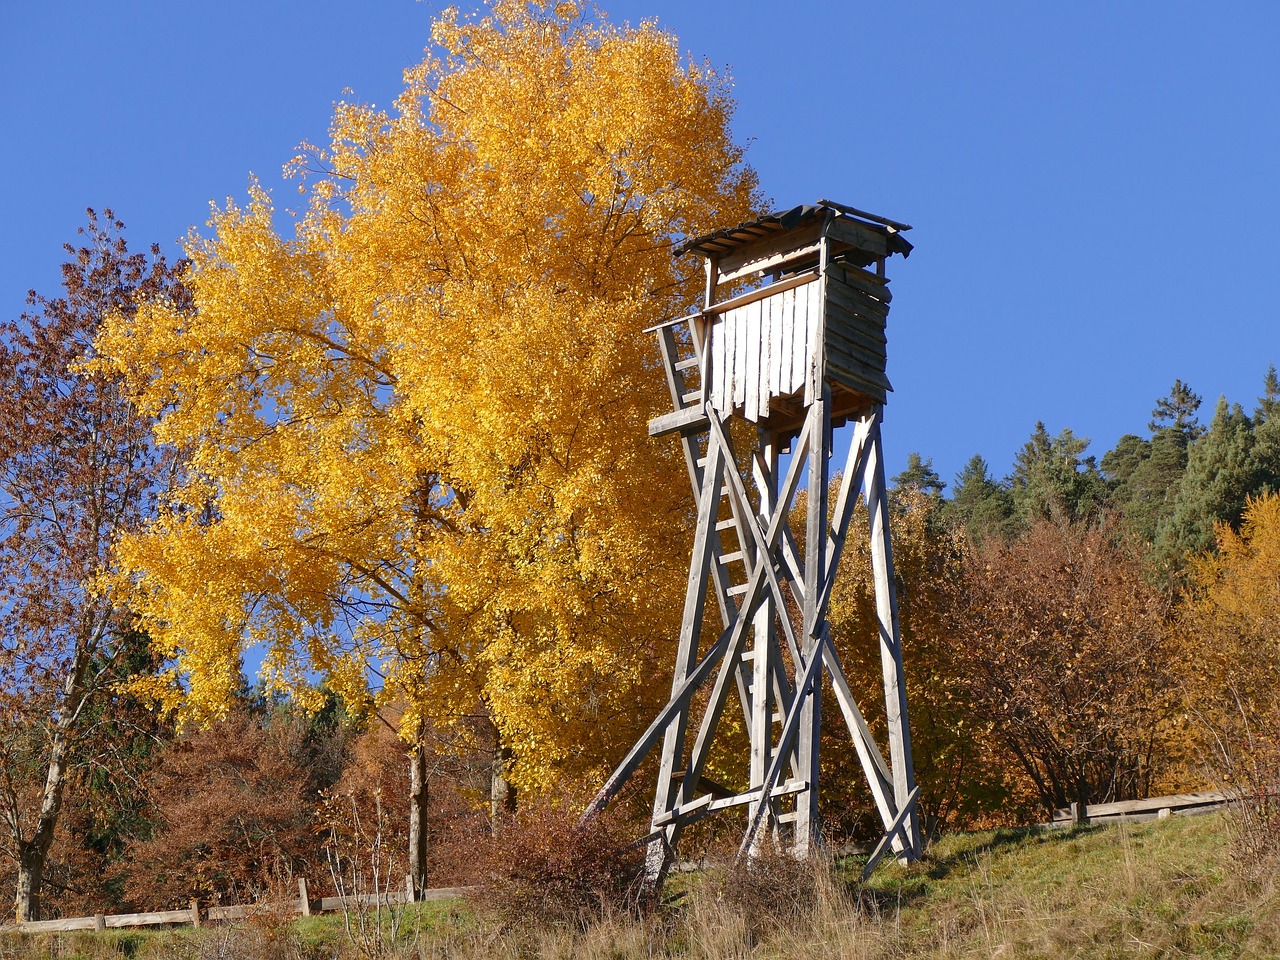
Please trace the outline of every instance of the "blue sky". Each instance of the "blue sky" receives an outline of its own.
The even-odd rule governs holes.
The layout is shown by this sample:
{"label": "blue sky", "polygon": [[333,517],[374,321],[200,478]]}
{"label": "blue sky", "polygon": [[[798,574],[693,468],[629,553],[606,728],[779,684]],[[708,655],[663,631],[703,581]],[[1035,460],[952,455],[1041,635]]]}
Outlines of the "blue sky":
{"label": "blue sky", "polygon": [[[732,71],[739,108],[734,127],[768,194],[783,206],[828,197],[914,224],[914,256],[893,266],[895,298],[889,326],[891,395],[884,427],[890,472],[900,470],[912,449],[931,457],[947,481],[978,451],[1002,474],[1038,420],[1091,437],[1098,457],[1123,433],[1143,431],[1155,399],[1180,377],[1206,398],[1206,419],[1220,393],[1251,410],[1268,363],[1280,363],[1280,325],[1273,293],[1280,270],[1280,110],[1280,6],[1272,4],[946,2],[878,3],[627,0],[602,4],[615,21],[657,18],[691,54]],[[278,205],[292,200],[278,173],[300,140],[324,138],[331,106],[349,87],[357,99],[387,104],[399,89],[401,70],[418,59],[439,2],[296,0],[196,4],[127,0],[113,4],[53,0],[8,9],[0,59],[0,178],[11,191],[0,208],[0,309],[13,316],[29,287],[55,292],[62,242],[73,238],[86,206],[115,208],[136,248],[158,239],[171,254],[191,224],[204,224],[210,199],[243,198],[250,171],[275,187]]]}

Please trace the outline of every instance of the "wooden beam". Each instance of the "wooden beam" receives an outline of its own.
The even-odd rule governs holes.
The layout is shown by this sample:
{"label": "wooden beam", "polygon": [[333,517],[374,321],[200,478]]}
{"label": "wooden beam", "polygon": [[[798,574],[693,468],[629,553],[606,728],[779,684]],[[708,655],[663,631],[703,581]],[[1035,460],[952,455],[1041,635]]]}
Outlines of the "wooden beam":
{"label": "wooden beam", "polygon": [[707,419],[702,404],[695,404],[686,408],[654,418],[649,421],[648,429],[650,437],[661,437],[676,433],[685,434],[701,432],[707,430]]}
{"label": "wooden beam", "polygon": [[[881,444],[879,417],[873,428],[867,472],[867,495],[870,524],[870,545],[879,629],[886,715],[895,798],[901,814],[908,798],[915,787],[910,734],[907,722],[907,705],[897,597],[893,579],[893,561],[889,530],[889,509]],[[910,859],[919,858],[921,842],[918,820],[912,813],[905,823],[906,856]]]}
{"label": "wooden beam", "polygon": [[[769,770],[762,785],[762,789],[770,791],[777,782],[783,762],[795,741],[805,706],[816,694],[814,682],[820,669],[821,657],[814,657],[805,665],[802,673],[798,673],[794,701],[784,720],[782,729]],[[746,855],[755,841],[766,807],[761,804],[761,809],[751,821],[738,852],[739,858]]]}
{"label": "wooden beam", "polygon": [[798,249],[818,244],[821,232],[821,223],[816,222],[810,226],[796,230],[773,232],[720,258],[718,262],[718,282],[723,283],[746,276],[763,269],[777,269],[776,257],[784,257]]}
{"label": "wooden beam", "polygon": [[819,272],[815,269],[791,276],[765,286],[747,292],[704,308],[704,315],[721,316],[731,311],[795,288],[802,287],[819,279]]}
{"label": "wooden beam", "polygon": [[895,836],[904,830],[905,821],[914,814],[920,787],[915,786],[906,799],[905,803],[873,851],[864,867],[861,877],[864,882],[869,878],[879,860]]}
{"label": "wooden beam", "polygon": [[[713,436],[709,441],[698,506],[698,518],[687,581],[682,621],[677,640],[677,657],[672,682],[673,696],[680,685],[686,681],[696,660],[707,591],[707,580],[714,554],[713,545],[716,541],[714,520],[727,454]],[[679,711],[665,732],[654,811],[655,817],[671,806],[675,789],[672,776],[683,750],[687,719],[685,711]]]}

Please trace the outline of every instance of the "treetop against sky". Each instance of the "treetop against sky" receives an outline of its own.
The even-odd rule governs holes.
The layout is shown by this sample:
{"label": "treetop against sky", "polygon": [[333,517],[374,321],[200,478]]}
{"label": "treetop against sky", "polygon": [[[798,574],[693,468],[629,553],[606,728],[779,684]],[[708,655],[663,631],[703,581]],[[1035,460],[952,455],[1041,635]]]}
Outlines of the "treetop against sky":
{"label": "treetop against sky", "polygon": [[[890,471],[900,470],[910,449],[924,451],[949,482],[976,450],[1001,469],[1041,418],[1053,433],[1069,425],[1101,456],[1181,377],[1211,403],[1221,393],[1251,408],[1268,363],[1280,359],[1280,336],[1268,294],[1277,254],[1280,199],[1273,169],[1280,133],[1273,109],[1280,69],[1271,50],[1280,10],[1260,2],[1065,5],[925,2],[908,6],[810,2],[780,10],[773,3],[618,0],[603,6],[615,22],[656,18],[691,56],[732,72],[738,108],[732,126],[767,194],[782,206],[829,196],[915,225],[913,258],[895,265],[886,432]],[[15,139],[0,156],[0,173],[12,187],[0,228],[0,307],[16,317],[28,288],[55,289],[62,243],[73,236],[87,206],[112,206],[128,225],[133,247],[160,240],[171,258],[189,227],[205,223],[209,200],[245,199],[251,171],[273,195],[277,210],[296,203],[295,186],[279,174],[301,141],[324,142],[335,100],[390,104],[429,40],[429,24],[445,3],[386,0],[353,8],[330,0],[178,5],[139,0],[126,5],[26,5],[9,12],[0,62],[0,121]]]}

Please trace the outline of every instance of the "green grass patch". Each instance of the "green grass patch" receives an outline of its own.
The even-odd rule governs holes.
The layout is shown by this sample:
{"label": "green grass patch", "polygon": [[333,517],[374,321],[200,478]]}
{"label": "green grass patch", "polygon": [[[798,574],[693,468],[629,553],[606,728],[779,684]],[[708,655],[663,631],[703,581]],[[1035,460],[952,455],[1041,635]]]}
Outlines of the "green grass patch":
{"label": "green grass patch", "polygon": [[1270,871],[1245,869],[1232,858],[1222,817],[1208,816],[1136,824],[1096,825],[1067,830],[1000,830],[943,837],[918,865],[883,864],[866,885],[858,881],[863,863],[851,858],[817,880],[812,904],[770,919],[757,914],[770,903],[729,889],[724,871],[674,878],[683,895],[648,919],[614,918],[581,931],[519,922],[502,924],[457,902],[432,902],[399,909],[298,918],[261,918],[236,927],[0,938],[0,958],[83,960],[134,957],[144,960],[417,960],[422,957],[443,960],[633,960],[659,958],[864,960],[934,958],[1223,958],[1280,956],[1280,899]]}

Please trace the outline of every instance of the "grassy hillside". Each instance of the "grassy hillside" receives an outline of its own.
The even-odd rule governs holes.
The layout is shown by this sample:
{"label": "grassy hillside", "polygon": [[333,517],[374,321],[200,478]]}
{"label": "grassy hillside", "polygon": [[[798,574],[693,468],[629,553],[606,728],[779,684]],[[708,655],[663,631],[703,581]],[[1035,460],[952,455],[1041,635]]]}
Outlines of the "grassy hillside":
{"label": "grassy hillside", "polygon": [[[428,905],[404,918],[398,938],[367,943],[367,954],[392,958],[575,958],[625,960],[636,958],[939,958],[1280,957],[1280,897],[1268,871],[1244,869],[1229,857],[1227,825],[1217,816],[1059,831],[1000,831],[947,837],[933,846],[925,862],[909,868],[886,866],[865,886],[844,879],[845,869],[856,876],[857,864],[842,864],[834,877],[778,877],[786,885],[817,892],[800,907],[743,892],[742,886],[708,875],[693,880],[678,905],[645,922],[604,920],[582,934],[540,927],[531,919],[513,930],[460,910]],[[4,941],[0,946],[1,957],[116,957],[285,960],[362,955],[338,916],[302,921],[264,921],[236,929],[122,934]]]}

